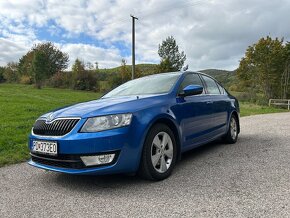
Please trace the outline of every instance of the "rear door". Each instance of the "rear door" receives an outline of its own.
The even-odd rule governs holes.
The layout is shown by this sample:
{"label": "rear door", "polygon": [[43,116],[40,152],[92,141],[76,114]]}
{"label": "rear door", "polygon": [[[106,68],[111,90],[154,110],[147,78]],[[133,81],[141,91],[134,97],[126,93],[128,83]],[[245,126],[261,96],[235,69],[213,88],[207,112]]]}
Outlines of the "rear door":
{"label": "rear door", "polygon": [[226,96],[224,95],[224,91],[222,87],[213,79],[205,75],[201,75],[202,78],[205,84],[207,92],[206,95],[208,96],[211,103],[212,110],[211,123],[211,137],[215,137],[219,135],[224,133],[226,131],[226,127],[228,112],[228,101],[226,100]]}

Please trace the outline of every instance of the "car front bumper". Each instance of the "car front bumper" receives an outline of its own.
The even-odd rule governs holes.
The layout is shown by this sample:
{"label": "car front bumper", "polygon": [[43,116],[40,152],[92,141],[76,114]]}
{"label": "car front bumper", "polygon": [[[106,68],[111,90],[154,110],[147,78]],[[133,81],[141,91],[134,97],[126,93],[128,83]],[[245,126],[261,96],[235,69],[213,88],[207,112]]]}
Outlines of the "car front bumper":
{"label": "car front bumper", "polygon": [[[116,129],[93,133],[80,133],[75,130],[68,134],[62,137],[57,137],[39,136],[31,134],[29,138],[29,148],[31,152],[31,158],[27,163],[31,165],[46,170],[71,174],[88,174],[99,175],[121,173],[130,173],[135,172],[138,170],[142,148],[142,135],[140,131],[130,127],[124,127]],[[32,148],[33,142],[34,140],[53,141],[57,142],[58,152],[56,156],[45,155],[43,154],[33,153]],[[99,154],[106,154],[109,153],[116,153],[116,158],[110,164],[91,166],[86,167],[80,158],[82,156],[91,156]]]}

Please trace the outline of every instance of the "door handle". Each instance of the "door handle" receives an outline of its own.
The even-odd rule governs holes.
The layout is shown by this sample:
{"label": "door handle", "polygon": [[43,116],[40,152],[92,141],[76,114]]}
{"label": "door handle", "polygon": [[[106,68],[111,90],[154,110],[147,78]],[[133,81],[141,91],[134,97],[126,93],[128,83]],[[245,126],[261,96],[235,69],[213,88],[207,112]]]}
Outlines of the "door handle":
{"label": "door handle", "polygon": [[206,104],[213,104],[213,101],[207,101]]}

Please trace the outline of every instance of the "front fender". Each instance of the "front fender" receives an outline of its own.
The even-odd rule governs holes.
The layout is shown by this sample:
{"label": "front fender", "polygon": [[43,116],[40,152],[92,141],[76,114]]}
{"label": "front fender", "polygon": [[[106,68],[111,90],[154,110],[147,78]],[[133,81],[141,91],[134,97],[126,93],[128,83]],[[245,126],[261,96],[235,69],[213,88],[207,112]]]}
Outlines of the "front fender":
{"label": "front fender", "polygon": [[[174,127],[178,135],[178,137],[177,142],[180,147],[181,145],[181,132],[174,115],[167,107],[160,107],[158,108],[150,108],[150,110],[146,110],[140,111],[139,112],[135,114],[136,121],[141,128],[136,129],[136,134],[141,137],[139,137],[139,148],[140,148],[137,154],[138,156],[139,161],[138,166],[139,166],[144,145],[146,138],[147,135],[150,130],[156,123],[160,122],[164,122],[166,121],[171,123]],[[179,151],[180,154],[180,148],[178,151]]]}

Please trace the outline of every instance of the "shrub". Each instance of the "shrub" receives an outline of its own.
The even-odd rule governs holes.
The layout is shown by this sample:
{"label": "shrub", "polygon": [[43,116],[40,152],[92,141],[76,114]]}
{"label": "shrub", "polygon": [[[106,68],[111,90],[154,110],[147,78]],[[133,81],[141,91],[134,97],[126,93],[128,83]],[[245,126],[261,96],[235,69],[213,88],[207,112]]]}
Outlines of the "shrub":
{"label": "shrub", "polygon": [[255,102],[255,101],[257,97],[256,93],[254,92],[241,92],[233,94],[236,96],[239,101],[246,102],[244,101],[251,102]]}
{"label": "shrub", "polygon": [[72,72],[58,72],[52,76],[47,82],[47,85],[50,86],[57,88],[68,88],[70,87],[71,73]]}
{"label": "shrub", "polygon": [[117,74],[117,75],[112,76],[110,77],[108,83],[109,81],[109,85],[112,89],[115,88],[123,83],[122,80],[121,76]]}
{"label": "shrub", "polygon": [[229,88],[229,91],[236,91],[234,92],[240,91],[237,85],[236,84],[232,84]]}
{"label": "shrub", "polygon": [[111,87],[108,81],[99,81],[98,84],[99,90],[101,93],[105,93],[109,91],[110,89],[111,91]]}
{"label": "shrub", "polygon": [[24,75],[20,77],[20,81],[18,81],[22,84],[33,84],[33,80],[30,76],[26,75]]}
{"label": "shrub", "polygon": [[74,83],[74,89],[83,90],[88,90],[97,91],[97,77],[96,73],[89,71],[81,71],[76,75]]}
{"label": "shrub", "polygon": [[255,103],[259,105],[268,105],[268,99],[264,96],[260,96],[258,94],[255,100]]}

